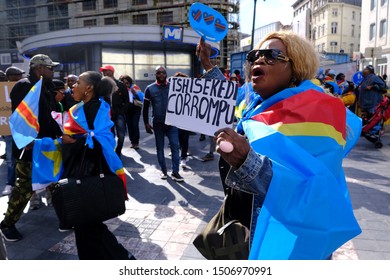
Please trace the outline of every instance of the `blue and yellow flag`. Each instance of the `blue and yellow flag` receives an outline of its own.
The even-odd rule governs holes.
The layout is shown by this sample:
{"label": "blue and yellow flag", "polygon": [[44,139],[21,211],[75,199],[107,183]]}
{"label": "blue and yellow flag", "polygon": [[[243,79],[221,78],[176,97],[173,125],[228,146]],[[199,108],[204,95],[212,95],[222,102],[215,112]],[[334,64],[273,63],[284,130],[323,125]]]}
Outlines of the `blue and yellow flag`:
{"label": "blue and yellow flag", "polygon": [[101,98],[101,104],[94,121],[94,130],[89,129],[85,114],[83,109],[84,103],[81,102],[73,106],[69,111],[69,119],[64,125],[64,133],[72,136],[73,137],[86,137],[86,143],[90,149],[94,147],[92,138],[94,137],[101,145],[104,157],[111,171],[120,177],[124,185],[124,190],[127,197],[126,178],[122,162],[115,152],[116,143],[111,130],[113,123],[110,119],[109,115],[110,113],[110,105]]}
{"label": "blue and yellow flag", "polygon": [[63,171],[62,158],[62,151],[60,139],[54,140],[48,137],[40,139],[35,139],[33,149],[33,153],[32,184],[33,190],[41,189],[46,187],[52,183],[58,182],[61,177]]}
{"label": "blue and yellow flag", "polygon": [[34,141],[38,134],[39,130],[39,124],[38,120],[39,106],[40,95],[42,84],[42,77],[30,90],[28,93],[12,114],[9,121],[11,130],[12,136],[16,145],[20,149],[22,149],[33,141]]}
{"label": "blue and yellow flag", "polygon": [[345,106],[339,99],[325,94],[310,81],[305,81],[299,87],[286,89],[264,101],[246,115],[238,127],[242,127],[253,148],[257,153],[265,155],[272,161],[273,176],[256,224],[255,234],[251,246],[250,259],[318,259],[327,259],[338,247],[362,232],[355,218],[350,200],[342,165],[342,160],[360,137],[361,121],[355,116],[347,115]]}

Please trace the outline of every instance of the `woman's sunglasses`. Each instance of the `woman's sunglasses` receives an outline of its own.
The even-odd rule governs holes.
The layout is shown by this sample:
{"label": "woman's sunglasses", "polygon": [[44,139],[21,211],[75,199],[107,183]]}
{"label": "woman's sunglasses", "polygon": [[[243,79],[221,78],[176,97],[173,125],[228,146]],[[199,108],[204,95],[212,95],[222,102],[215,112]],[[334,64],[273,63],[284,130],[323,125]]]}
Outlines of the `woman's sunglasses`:
{"label": "woman's sunglasses", "polygon": [[283,61],[288,62],[290,59],[279,50],[277,49],[259,49],[257,50],[253,50],[247,53],[246,59],[250,64],[254,64],[254,62],[260,58],[264,59],[265,63],[269,65],[273,65],[277,63],[277,61]]}

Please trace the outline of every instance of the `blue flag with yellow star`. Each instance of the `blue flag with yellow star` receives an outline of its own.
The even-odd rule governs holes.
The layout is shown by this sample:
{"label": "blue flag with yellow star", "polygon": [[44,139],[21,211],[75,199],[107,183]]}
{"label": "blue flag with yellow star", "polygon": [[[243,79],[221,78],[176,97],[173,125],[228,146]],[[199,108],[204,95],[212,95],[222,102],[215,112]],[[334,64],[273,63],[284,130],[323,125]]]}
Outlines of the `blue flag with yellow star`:
{"label": "blue flag with yellow star", "polygon": [[48,186],[52,183],[57,182],[60,178],[63,171],[62,158],[62,154],[61,143],[59,139],[53,139],[46,137],[44,138],[35,140],[33,150],[32,185],[33,190],[38,190],[44,188]]}

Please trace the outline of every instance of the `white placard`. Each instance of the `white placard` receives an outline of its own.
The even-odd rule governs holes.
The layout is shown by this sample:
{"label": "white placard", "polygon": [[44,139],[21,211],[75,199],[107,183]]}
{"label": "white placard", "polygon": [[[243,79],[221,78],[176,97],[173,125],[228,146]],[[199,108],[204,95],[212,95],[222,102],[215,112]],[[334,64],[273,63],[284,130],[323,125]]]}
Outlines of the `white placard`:
{"label": "white placard", "polygon": [[165,124],[172,125],[187,130],[213,136],[218,129],[226,127],[233,127],[234,117],[234,113],[236,102],[238,86],[237,83],[225,80],[215,80],[196,78],[171,77],[170,81],[169,98]]}

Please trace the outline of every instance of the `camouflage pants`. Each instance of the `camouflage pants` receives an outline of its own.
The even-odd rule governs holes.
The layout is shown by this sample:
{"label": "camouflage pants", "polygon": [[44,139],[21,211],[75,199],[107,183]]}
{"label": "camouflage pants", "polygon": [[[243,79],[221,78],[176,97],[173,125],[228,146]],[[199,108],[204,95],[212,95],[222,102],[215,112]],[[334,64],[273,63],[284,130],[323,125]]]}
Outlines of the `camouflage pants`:
{"label": "camouflage pants", "polygon": [[15,224],[20,218],[33,193],[32,186],[32,162],[17,160],[16,163],[16,182],[11,194],[8,204],[8,207],[2,224],[6,226],[10,226]]}

